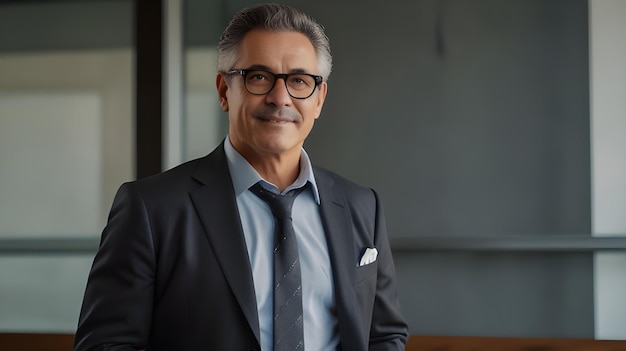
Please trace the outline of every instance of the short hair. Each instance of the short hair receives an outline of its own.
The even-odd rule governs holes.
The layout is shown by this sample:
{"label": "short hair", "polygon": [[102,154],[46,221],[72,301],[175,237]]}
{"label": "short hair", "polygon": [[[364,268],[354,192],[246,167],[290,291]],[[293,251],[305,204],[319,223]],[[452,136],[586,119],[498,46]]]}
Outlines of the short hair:
{"label": "short hair", "polygon": [[316,51],[318,58],[319,74],[327,81],[332,69],[332,59],[329,40],[325,33],[324,28],[308,15],[288,5],[271,3],[258,5],[246,8],[235,14],[221,36],[217,48],[218,55],[217,64],[218,71],[225,72],[232,69],[239,56],[239,46],[245,35],[253,29],[261,29],[273,31],[292,31],[301,33],[308,37]]}

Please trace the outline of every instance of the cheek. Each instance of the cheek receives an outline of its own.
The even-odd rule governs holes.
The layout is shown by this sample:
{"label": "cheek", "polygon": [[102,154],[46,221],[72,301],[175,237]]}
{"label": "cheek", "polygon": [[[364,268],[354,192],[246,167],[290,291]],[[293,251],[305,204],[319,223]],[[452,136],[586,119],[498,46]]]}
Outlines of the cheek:
{"label": "cheek", "polygon": [[229,108],[231,112],[232,118],[239,118],[247,111],[251,108],[250,103],[244,99],[243,99],[241,95],[234,93],[229,101]]}
{"label": "cheek", "polygon": [[317,104],[311,104],[310,106],[306,106],[302,112],[306,113],[305,116],[306,123],[312,123],[321,116],[321,105]]}
{"label": "cheek", "polygon": [[241,105],[245,105],[244,104],[246,100],[246,96],[244,88],[235,82],[231,82],[231,84],[229,88],[225,94],[227,98],[230,109],[241,109]]}
{"label": "cheek", "polygon": [[241,102],[236,100],[231,100],[233,101],[229,101],[229,106],[228,119],[231,126],[237,127],[241,126],[244,122],[244,117],[243,119],[245,107]]}
{"label": "cheek", "polygon": [[303,131],[304,134],[307,135],[310,133],[313,128],[315,120],[319,117],[315,114],[311,114],[311,115],[305,118],[303,126],[304,126]]}
{"label": "cheek", "polygon": [[322,107],[323,105],[321,102],[314,107],[314,119],[316,119],[320,117],[322,111]]}

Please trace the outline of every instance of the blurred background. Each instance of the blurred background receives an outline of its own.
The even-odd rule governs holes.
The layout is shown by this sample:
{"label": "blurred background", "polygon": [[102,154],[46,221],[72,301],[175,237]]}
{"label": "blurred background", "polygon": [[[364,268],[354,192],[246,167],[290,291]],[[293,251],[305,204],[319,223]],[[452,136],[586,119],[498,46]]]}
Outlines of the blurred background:
{"label": "blurred background", "polygon": [[[281,1],[304,10],[326,27],[335,61],[325,108],[305,146],[314,162],[377,190],[383,199],[397,271],[400,297],[412,334],[529,337],[566,337],[626,339],[626,63],[626,0],[316,0]],[[0,332],[74,333],[86,280],[115,191],[122,182],[146,176],[208,153],[226,136],[227,118],[218,105],[215,89],[216,45],[221,32],[235,11],[259,1],[229,0],[0,1]]]}

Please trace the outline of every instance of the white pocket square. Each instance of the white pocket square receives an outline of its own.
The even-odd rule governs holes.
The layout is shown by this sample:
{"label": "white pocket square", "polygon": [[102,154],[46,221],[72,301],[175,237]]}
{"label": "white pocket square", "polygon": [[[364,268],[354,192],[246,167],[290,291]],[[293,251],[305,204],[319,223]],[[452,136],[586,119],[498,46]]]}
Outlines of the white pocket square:
{"label": "white pocket square", "polygon": [[367,248],[362,256],[360,261],[359,266],[364,266],[373,263],[377,258],[378,252],[376,248]]}

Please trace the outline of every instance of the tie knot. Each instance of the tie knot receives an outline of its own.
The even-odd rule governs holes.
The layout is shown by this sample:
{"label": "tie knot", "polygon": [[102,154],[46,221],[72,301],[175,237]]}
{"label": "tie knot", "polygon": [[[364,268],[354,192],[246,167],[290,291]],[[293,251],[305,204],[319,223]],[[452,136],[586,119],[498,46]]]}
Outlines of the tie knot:
{"label": "tie knot", "polygon": [[278,219],[291,219],[291,210],[296,197],[304,188],[293,189],[284,195],[276,194],[262,187],[259,182],[257,183],[250,188],[253,193],[266,202],[269,206],[274,216]]}

